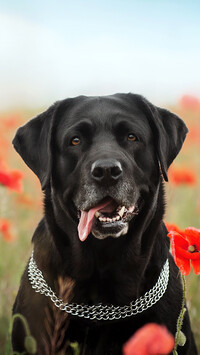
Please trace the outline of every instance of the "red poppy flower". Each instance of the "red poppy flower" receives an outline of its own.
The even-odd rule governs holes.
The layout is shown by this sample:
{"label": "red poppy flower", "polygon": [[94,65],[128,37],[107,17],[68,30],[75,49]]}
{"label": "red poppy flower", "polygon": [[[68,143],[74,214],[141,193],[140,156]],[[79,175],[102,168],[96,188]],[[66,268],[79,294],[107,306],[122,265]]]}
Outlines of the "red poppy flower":
{"label": "red poppy flower", "polygon": [[10,189],[20,193],[23,189],[22,180],[23,174],[19,171],[15,170],[11,171],[8,171],[6,167],[0,161],[0,184],[1,184],[9,188]]}
{"label": "red poppy flower", "polygon": [[191,269],[191,263],[195,274],[200,274],[200,229],[192,228],[194,227],[190,227],[185,229],[181,234],[175,231],[170,231],[168,235],[171,239],[172,254],[175,262],[178,267],[183,275],[188,275]]}
{"label": "red poppy flower", "polygon": [[169,170],[169,180],[172,184],[177,185],[183,184],[190,185],[195,185],[197,182],[197,177],[195,172],[190,169],[182,168],[177,168],[171,167]]}
{"label": "red poppy flower", "polygon": [[0,234],[2,234],[3,239],[8,242],[10,242],[14,240],[14,238],[10,230],[11,228],[11,224],[9,220],[5,219],[0,219]]}
{"label": "red poppy flower", "polygon": [[123,349],[123,355],[162,355],[170,353],[174,347],[174,342],[175,344],[174,337],[168,331],[166,327],[153,323],[149,323],[141,328],[124,344]]}
{"label": "red poppy flower", "polygon": [[174,224],[170,224],[172,223],[165,222],[166,227],[168,231],[168,232],[175,231],[179,233],[181,233],[184,231],[182,230],[177,226]]}
{"label": "red poppy flower", "polygon": [[200,104],[200,102],[198,98],[191,95],[185,95],[181,98],[180,102],[181,106],[183,109],[196,110],[199,108]]}
{"label": "red poppy flower", "polygon": [[3,117],[2,117],[1,121],[1,125],[5,127],[5,128],[9,130],[13,128],[15,129],[16,127],[20,126],[22,122],[22,118],[20,114],[16,113],[14,114],[7,115]]}

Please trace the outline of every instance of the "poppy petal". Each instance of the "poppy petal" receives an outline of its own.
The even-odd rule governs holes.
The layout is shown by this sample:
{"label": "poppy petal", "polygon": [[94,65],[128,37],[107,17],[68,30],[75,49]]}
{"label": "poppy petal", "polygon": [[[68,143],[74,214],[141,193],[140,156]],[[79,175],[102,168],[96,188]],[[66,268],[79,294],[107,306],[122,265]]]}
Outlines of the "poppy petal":
{"label": "poppy petal", "polygon": [[185,229],[185,236],[188,241],[190,245],[195,245],[200,252],[200,229],[197,229],[193,227],[190,227]]}
{"label": "poppy petal", "polygon": [[197,260],[191,260],[191,263],[193,267],[194,272],[196,275],[200,274],[200,258]]}
{"label": "poppy petal", "polygon": [[182,248],[186,250],[188,249],[189,244],[188,242],[182,235],[175,231],[172,231],[168,234],[169,237],[169,234],[170,234],[172,242],[176,247],[177,245]]}
{"label": "poppy petal", "polygon": [[[189,257],[186,258],[184,253],[183,255],[183,251],[185,252],[185,249],[188,248],[188,242],[183,239],[177,232],[172,238],[171,240],[172,254],[175,262],[178,267],[183,275],[188,275],[190,271],[191,267],[190,266],[190,261]],[[184,249],[180,248],[179,245],[183,245]]]}
{"label": "poppy petal", "polygon": [[[184,233],[183,232],[183,230],[182,230],[177,226],[174,224],[168,223],[166,222],[165,224],[167,228],[167,229],[169,232],[173,231],[175,231],[179,233],[180,234]],[[171,237],[170,233],[168,235],[171,239]]]}
{"label": "poppy petal", "polygon": [[176,257],[175,262],[178,267],[183,275],[185,275],[185,276],[189,274],[191,269],[190,262],[190,261],[191,260],[187,259]]}
{"label": "poppy petal", "polygon": [[167,354],[173,350],[174,344],[174,337],[169,332],[166,327],[154,323],[150,323],[145,325],[141,328],[124,344],[123,349],[123,355],[135,355],[162,354]]}
{"label": "poppy petal", "polygon": [[176,250],[176,254],[183,258],[188,259],[190,260],[192,256],[193,255],[196,253],[192,253],[188,251],[188,249],[186,250],[182,248],[178,247],[180,246],[175,246]]}

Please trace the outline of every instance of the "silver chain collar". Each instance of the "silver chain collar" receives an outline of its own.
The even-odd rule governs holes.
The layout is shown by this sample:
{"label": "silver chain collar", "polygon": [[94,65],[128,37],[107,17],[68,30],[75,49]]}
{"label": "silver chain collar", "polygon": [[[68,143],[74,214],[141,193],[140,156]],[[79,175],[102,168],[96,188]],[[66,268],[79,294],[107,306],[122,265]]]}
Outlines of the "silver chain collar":
{"label": "silver chain collar", "polygon": [[49,297],[56,307],[63,311],[75,316],[91,320],[105,321],[108,320],[117,320],[132,316],[141,313],[147,309],[151,307],[161,299],[165,292],[167,288],[169,279],[169,263],[168,258],[166,261],[161,272],[157,282],[152,289],[151,289],[142,296],[134,301],[133,301],[128,305],[123,306],[105,305],[101,303],[94,305],[71,303],[65,303],[61,298],[57,297],[53,290],[49,287],[45,280],[43,275],[39,268],[38,268],[33,256],[33,251],[28,266],[28,277],[33,289],[37,292],[46,296]]}

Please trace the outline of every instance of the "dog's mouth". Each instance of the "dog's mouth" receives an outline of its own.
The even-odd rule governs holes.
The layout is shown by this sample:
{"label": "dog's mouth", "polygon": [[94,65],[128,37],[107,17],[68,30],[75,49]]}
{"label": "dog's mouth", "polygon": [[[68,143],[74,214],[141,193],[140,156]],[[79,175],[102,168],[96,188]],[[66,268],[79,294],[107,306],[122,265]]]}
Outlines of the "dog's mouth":
{"label": "dog's mouth", "polygon": [[126,207],[125,205],[119,204],[113,199],[108,197],[101,201],[95,206],[92,207],[86,211],[80,211],[80,218],[78,228],[79,239],[82,241],[86,240],[91,231],[97,239],[103,239],[109,236],[114,237],[119,237],[119,236],[127,233],[128,229],[128,223],[134,216],[138,214],[138,209],[136,204]]}

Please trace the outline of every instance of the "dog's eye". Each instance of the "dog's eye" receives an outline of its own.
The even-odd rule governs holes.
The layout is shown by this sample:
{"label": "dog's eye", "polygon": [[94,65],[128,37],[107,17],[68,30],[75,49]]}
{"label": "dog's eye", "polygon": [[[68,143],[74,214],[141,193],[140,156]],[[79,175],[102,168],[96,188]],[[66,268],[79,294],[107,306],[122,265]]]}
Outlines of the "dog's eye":
{"label": "dog's eye", "polygon": [[75,137],[71,140],[71,144],[75,146],[79,145],[81,141],[79,137],[77,136]]}
{"label": "dog's eye", "polygon": [[128,140],[131,141],[136,141],[137,139],[137,138],[134,134],[130,133],[128,136]]}

